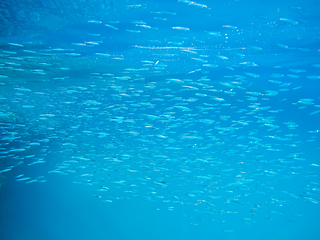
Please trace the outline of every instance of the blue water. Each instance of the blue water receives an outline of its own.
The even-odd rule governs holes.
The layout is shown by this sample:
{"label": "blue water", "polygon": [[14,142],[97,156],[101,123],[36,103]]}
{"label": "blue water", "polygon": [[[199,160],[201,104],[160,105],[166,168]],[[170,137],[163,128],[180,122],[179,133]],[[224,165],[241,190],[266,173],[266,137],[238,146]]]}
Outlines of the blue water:
{"label": "blue water", "polygon": [[320,47],[319,40],[320,4],[316,1],[186,1],[78,1],[5,1],[1,2],[0,58],[0,240],[93,239],[97,240],[158,239],[243,239],[250,240],[319,239],[320,211],[319,153],[320,111]]}

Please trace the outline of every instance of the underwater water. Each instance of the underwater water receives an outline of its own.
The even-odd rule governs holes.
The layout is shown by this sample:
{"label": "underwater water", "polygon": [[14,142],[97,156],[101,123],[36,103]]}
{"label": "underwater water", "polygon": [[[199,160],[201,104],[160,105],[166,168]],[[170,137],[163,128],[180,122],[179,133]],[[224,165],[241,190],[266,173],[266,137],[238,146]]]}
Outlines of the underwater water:
{"label": "underwater water", "polygon": [[269,240],[320,239],[320,144],[320,1],[301,1],[203,0],[199,2],[184,0],[94,0],[90,1],[42,0],[5,0],[0,3],[0,171],[0,240],[92,240],[173,240],[206,239]]}

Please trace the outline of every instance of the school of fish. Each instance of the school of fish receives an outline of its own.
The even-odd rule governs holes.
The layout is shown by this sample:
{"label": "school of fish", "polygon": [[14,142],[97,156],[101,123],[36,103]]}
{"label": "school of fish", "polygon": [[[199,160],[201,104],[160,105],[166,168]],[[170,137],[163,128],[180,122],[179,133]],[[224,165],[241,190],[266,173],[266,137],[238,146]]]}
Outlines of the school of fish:
{"label": "school of fish", "polygon": [[[226,6],[208,1],[201,3],[185,0],[170,3],[134,2],[107,4],[96,10],[93,0],[85,15],[62,19],[61,13],[48,3],[37,15],[26,10],[16,11],[18,22],[30,18],[23,29],[17,29],[8,12],[2,11],[2,15],[8,17],[8,28],[1,30],[0,63],[0,175],[5,176],[10,171],[20,172],[14,177],[19,184],[46,184],[48,174],[71,175],[75,184],[88,185],[95,189],[98,200],[110,205],[115,201],[129,201],[133,198],[141,198],[156,211],[173,211],[177,208],[183,209],[192,224],[208,221],[225,222],[229,215],[248,225],[256,221],[272,219],[284,215],[287,221],[297,222],[304,214],[298,210],[301,204],[313,204],[316,208],[320,202],[319,162],[320,102],[319,94],[320,68],[319,27],[311,20],[307,21],[307,11],[299,6],[290,6],[271,17],[258,11],[248,14],[249,23],[239,20],[238,14],[224,16],[221,12]],[[39,34],[26,34],[25,30],[37,23]],[[44,27],[40,20],[49,12],[53,20]],[[38,175],[21,172],[25,168],[40,169]],[[299,39],[309,38],[310,45],[299,45]],[[72,6],[68,5],[65,10],[73,13]],[[56,40],[47,40],[51,33]],[[234,231],[226,227],[225,232]],[[22,33],[24,38],[16,38]],[[119,15],[120,8],[124,15]]]}

